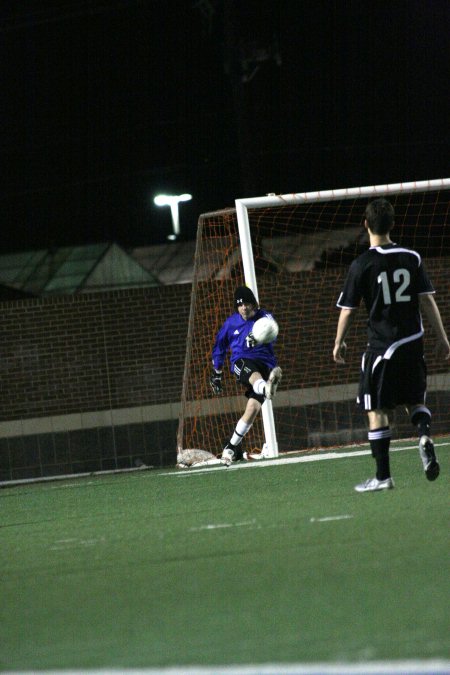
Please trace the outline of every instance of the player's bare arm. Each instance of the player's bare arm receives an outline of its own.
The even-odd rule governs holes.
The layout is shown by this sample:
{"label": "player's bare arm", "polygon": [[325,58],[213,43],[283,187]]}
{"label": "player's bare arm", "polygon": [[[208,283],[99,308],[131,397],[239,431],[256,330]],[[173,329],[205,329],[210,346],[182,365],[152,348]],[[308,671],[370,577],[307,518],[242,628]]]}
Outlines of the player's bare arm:
{"label": "player's bare arm", "polygon": [[420,296],[419,300],[421,312],[425,315],[431,326],[437,338],[437,353],[445,359],[450,359],[450,345],[442,321],[439,309],[432,294],[425,294]]}
{"label": "player's bare arm", "polygon": [[345,355],[347,347],[345,342],[345,338],[353,322],[356,309],[342,308],[339,317],[335,342],[335,345],[333,351],[333,357],[335,362],[339,364],[345,364]]}

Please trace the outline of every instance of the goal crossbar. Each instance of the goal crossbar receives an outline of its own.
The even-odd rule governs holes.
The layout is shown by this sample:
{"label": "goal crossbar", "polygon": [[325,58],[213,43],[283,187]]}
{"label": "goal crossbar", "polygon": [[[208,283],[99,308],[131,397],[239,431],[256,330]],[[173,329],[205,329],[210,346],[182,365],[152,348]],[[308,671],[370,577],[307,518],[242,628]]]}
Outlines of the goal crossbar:
{"label": "goal crossbar", "polygon": [[276,195],[271,193],[264,196],[248,198],[240,198],[235,200],[236,208],[254,208],[274,206],[280,206],[284,204],[293,204],[305,202],[313,202],[333,201],[347,199],[369,197],[398,194],[410,191],[421,192],[450,188],[450,178],[437,179],[386,184],[358,187],[306,192],[302,193],[292,193]]}

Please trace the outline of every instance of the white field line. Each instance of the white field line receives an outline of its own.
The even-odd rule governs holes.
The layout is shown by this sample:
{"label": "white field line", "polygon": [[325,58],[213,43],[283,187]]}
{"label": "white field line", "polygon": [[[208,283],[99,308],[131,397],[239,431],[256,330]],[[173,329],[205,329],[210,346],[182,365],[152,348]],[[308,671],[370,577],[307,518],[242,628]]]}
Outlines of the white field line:
{"label": "white field line", "polygon": [[[279,457],[275,459],[260,460],[256,460],[248,462],[240,462],[227,467],[223,465],[201,468],[181,469],[177,471],[164,472],[159,474],[161,476],[191,476],[198,475],[215,471],[224,471],[229,472],[243,469],[280,466],[281,465],[294,464],[353,457],[358,456],[371,455],[371,450],[369,449],[355,451],[338,453],[339,452],[330,452],[321,454],[292,457]],[[391,446],[389,451],[393,452],[414,449],[418,450],[417,444],[399,447]],[[435,447],[445,446],[449,445],[447,441],[443,443],[435,443]]]}
{"label": "white field line", "polygon": [[343,520],[352,519],[353,517],[352,515],[348,514],[343,514],[345,515],[329,516],[316,518],[314,517],[310,518],[310,522],[325,522]]}
{"label": "white field line", "polygon": [[[19,479],[2,481],[0,483],[0,487],[9,487],[19,485],[38,483],[50,483],[59,481],[63,481],[71,479],[76,479],[95,476],[101,476],[137,472],[148,470],[154,468],[151,466],[140,466],[124,469],[100,470],[98,471],[86,472],[71,474],[66,474],[55,476],[44,476],[36,478]],[[61,489],[61,487],[76,487],[76,484],[69,484],[63,486],[59,485],[56,489]]]}
{"label": "white field line", "polygon": [[[254,519],[250,521],[235,523],[226,523],[208,524],[190,528],[189,532],[211,531],[239,527],[251,527],[255,526],[259,529],[261,529],[261,525],[257,526],[257,521]],[[338,521],[352,519],[354,515],[347,514],[342,515],[318,517],[311,517],[309,521],[311,523],[318,523],[334,521]]]}
{"label": "white field line", "polygon": [[[319,461],[327,459],[335,459],[372,454],[370,450],[363,450],[346,453],[329,452],[316,455],[308,455],[300,457],[279,457],[278,459],[258,460],[246,463],[239,463],[228,468],[222,465],[200,469],[195,468],[159,473],[160,476],[200,475],[201,473],[225,469],[232,471],[245,468],[275,466],[286,463],[293,463]],[[59,484],[63,481],[70,479],[76,479],[99,476],[137,472],[142,472],[145,477],[154,476],[153,471],[147,471],[155,467],[147,466],[126,469],[108,470],[35,478],[0,481],[0,488],[37,483],[59,483],[50,486],[46,489],[57,489],[76,488],[82,486],[96,482],[81,483]],[[405,450],[417,449],[417,445],[400,447],[390,446],[390,452]],[[448,442],[435,443],[435,447],[449,446]]]}
{"label": "white field line", "polygon": [[[351,663],[340,662],[334,663],[264,664],[236,666],[179,666],[155,669],[151,668],[144,669],[122,668],[118,669],[64,670],[38,671],[47,675],[381,675],[450,675],[450,661],[442,659],[426,660],[370,661]],[[3,675],[36,675],[36,671],[6,671]]]}
{"label": "white field line", "polygon": [[190,532],[199,531],[221,529],[225,528],[238,527],[245,527],[252,526],[256,524],[256,520],[254,518],[250,521],[234,523],[226,523],[210,524],[204,525],[197,527],[193,527],[189,529]]}
{"label": "white field line", "polygon": [[49,550],[54,551],[58,551],[78,548],[85,547],[96,546],[99,544],[105,543],[106,541],[105,537],[101,535],[101,537],[89,539],[82,539],[72,538],[59,540],[55,541],[53,545],[49,547]]}

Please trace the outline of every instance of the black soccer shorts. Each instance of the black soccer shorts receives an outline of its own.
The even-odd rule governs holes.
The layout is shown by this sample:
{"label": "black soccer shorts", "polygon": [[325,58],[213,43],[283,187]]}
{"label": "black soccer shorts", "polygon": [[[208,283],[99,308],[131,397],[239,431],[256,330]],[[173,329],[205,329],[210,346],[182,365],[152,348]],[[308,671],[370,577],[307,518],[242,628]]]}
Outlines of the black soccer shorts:
{"label": "black soccer shorts", "polygon": [[253,389],[252,385],[248,382],[250,377],[254,372],[259,372],[263,379],[267,381],[270,373],[270,369],[267,365],[260,361],[240,358],[236,361],[233,367],[233,371],[238,382],[246,387],[245,395],[248,399],[252,398],[258,401],[262,404],[265,399],[264,395],[257,394]]}
{"label": "black soccer shorts", "polygon": [[420,403],[425,403],[427,369],[423,354],[423,343],[421,339],[398,347],[390,359],[384,359],[381,352],[366,351],[363,356],[357,403],[365,411],[386,409],[391,410],[400,405],[408,405]]}

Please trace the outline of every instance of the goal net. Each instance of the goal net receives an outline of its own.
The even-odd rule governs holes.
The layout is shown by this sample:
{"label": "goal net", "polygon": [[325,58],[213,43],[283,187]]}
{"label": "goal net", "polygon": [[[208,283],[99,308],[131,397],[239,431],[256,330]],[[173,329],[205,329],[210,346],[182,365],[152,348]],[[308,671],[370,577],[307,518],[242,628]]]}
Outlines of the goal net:
{"label": "goal net", "polygon": [[[333,447],[367,440],[366,416],[355,405],[361,356],[366,340],[366,313],[362,307],[348,337],[347,365],[338,367],[333,361],[332,354],[338,316],[336,302],[351,261],[368,247],[368,239],[363,224],[366,205],[373,198],[386,195],[395,206],[396,224],[392,234],[393,240],[420,253],[436,290],[436,297],[445,325],[450,329],[450,228],[448,220],[450,178],[414,183],[265,197],[236,201],[236,208],[200,215],[198,225],[194,272],[177,443],[178,449],[199,448],[218,455],[221,451],[246,407],[242,387],[238,387],[227,365],[224,369],[224,392],[219,398],[210,391],[211,351],[215,335],[227,316],[233,312],[233,294],[235,287],[249,281],[240,245],[241,212],[248,221],[260,305],[273,313],[281,328],[275,348],[284,378],[272,405],[278,448],[281,453]],[[450,378],[447,362],[437,359],[433,352],[434,339],[424,319],[429,378],[427,403],[433,413],[433,435],[448,432],[448,411],[450,407]],[[263,419],[259,417],[244,441],[246,452],[260,451],[265,440]],[[397,409],[392,424],[394,438],[412,437],[414,431],[405,413]]]}

